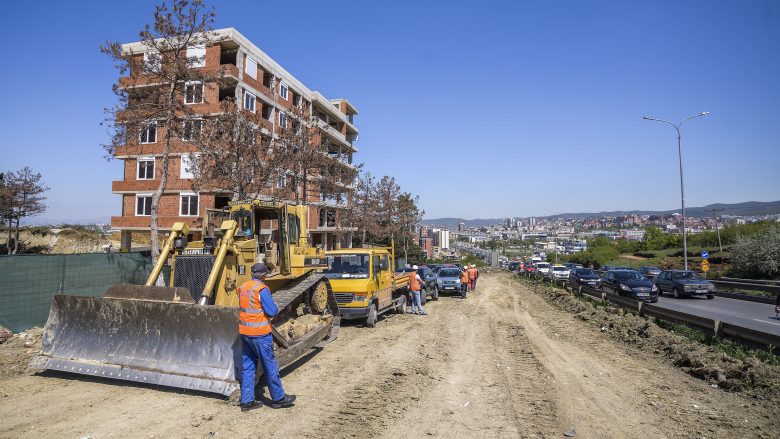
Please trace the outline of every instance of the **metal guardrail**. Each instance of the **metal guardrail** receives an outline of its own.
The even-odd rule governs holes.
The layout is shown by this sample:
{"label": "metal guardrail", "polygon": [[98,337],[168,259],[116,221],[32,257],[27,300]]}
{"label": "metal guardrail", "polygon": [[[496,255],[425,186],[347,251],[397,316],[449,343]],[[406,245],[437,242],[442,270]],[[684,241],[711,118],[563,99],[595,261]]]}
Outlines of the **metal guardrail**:
{"label": "metal guardrail", "polygon": [[780,285],[780,280],[762,280],[748,279],[734,278],[726,277],[722,277],[717,280],[723,281],[738,282],[752,284]]}
{"label": "metal guardrail", "polygon": [[737,282],[733,281],[717,280],[708,280],[717,286],[720,290],[720,288],[743,289],[748,290],[763,291],[778,294],[780,294],[780,285],[771,285],[760,283]]}
{"label": "metal guardrail", "polygon": [[[699,329],[711,335],[718,337],[729,337],[741,343],[764,348],[771,347],[780,347],[780,335],[772,334],[709,318],[690,314],[661,307],[657,305],[647,303],[584,286],[579,286],[575,292],[619,305],[625,309],[643,316],[650,317],[682,324]],[[556,282],[534,274],[520,273],[524,275],[545,281],[550,281],[551,285],[558,285],[566,288],[569,283],[562,281]]]}

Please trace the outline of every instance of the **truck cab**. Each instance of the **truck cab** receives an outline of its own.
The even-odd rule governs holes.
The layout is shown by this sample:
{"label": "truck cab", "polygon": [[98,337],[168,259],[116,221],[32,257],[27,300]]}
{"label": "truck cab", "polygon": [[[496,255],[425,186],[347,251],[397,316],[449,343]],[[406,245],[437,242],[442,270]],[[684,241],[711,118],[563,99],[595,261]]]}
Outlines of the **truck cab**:
{"label": "truck cab", "polygon": [[365,319],[368,327],[375,326],[378,316],[389,311],[405,314],[406,306],[406,293],[408,289],[409,275],[405,273],[396,274],[392,249],[387,247],[374,247],[372,248],[355,248],[329,251],[325,252],[328,267],[323,273],[329,280],[338,304],[342,319]]}

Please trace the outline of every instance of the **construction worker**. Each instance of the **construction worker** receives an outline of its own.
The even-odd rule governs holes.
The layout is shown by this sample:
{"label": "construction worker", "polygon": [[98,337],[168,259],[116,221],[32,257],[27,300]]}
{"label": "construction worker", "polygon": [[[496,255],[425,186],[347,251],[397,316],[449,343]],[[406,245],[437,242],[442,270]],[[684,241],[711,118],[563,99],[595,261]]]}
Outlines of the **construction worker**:
{"label": "construction worker", "polygon": [[464,299],[467,297],[468,288],[469,280],[468,269],[467,267],[463,267],[461,271],[460,278],[461,294],[461,298]]}
{"label": "construction worker", "polygon": [[475,269],[473,264],[468,264],[467,269],[468,276],[469,280],[468,283],[469,287],[469,291],[474,291],[475,283]]}
{"label": "construction worker", "polygon": [[474,276],[474,278],[472,282],[472,289],[475,290],[476,288],[476,283],[479,276],[479,271],[474,263],[473,265],[472,263],[472,268]]}
{"label": "construction worker", "polygon": [[291,407],[296,399],[295,395],[285,395],[279,374],[278,365],[273,350],[273,340],[270,320],[278,314],[278,309],[272,298],[270,291],[264,282],[269,272],[268,267],[263,263],[257,263],[252,266],[252,279],[245,282],[238,288],[240,310],[239,315],[239,332],[242,343],[241,408],[243,412],[259,407],[263,404],[255,400],[255,378],[258,359],[261,362],[266,383],[272,400],[271,407],[277,408]]}
{"label": "construction worker", "polygon": [[412,270],[409,275],[410,283],[409,288],[411,292],[412,311],[411,312],[412,314],[427,315],[424,311],[422,307],[421,300],[422,280],[417,271],[420,268],[416,265],[412,265]]}

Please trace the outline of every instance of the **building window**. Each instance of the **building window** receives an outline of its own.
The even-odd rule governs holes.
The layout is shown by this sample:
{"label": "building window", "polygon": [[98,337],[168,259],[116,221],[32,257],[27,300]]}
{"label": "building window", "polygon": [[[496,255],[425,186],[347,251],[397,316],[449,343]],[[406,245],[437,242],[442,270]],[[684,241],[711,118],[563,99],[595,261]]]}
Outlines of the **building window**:
{"label": "building window", "polygon": [[285,113],[281,112],[279,112],[279,124],[281,128],[286,128],[287,126],[287,117]]}
{"label": "building window", "polygon": [[282,81],[280,81],[279,92],[280,96],[287,101],[288,97],[288,88],[286,84]]}
{"label": "building window", "polygon": [[277,180],[277,188],[282,189],[284,189],[286,186],[286,176],[287,175],[283,174],[279,176]]}
{"label": "building window", "polygon": [[157,122],[151,122],[145,127],[141,133],[140,138],[140,143],[147,144],[156,143],[157,137]]}
{"label": "building window", "polygon": [[146,194],[140,195],[136,195],[136,216],[150,216],[152,208],[152,195]]}
{"label": "building window", "polygon": [[190,67],[204,67],[206,63],[205,64],[205,60],[206,50],[205,45],[197,45],[188,47],[186,51],[187,61]]}
{"label": "building window", "polygon": [[185,85],[185,104],[196,104],[203,103],[203,92],[204,88],[203,83],[199,81],[193,82],[187,82]]}
{"label": "building window", "polygon": [[144,66],[146,71],[151,72],[159,72],[161,65],[161,57],[159,52],[155,51],[151,51],[143,54]]}
{"label": "building window", "polygon": [[257,79],[257,68],[258,66],[256,61],[247,55],[245,59],[246,63],[245,70],[246,74],[254,79]]}
{"label": "building window", "polygon": [[197,164],[198,154],[182,154],[180,161],[180,179],[193,179],[195,175],[195,169]]}
{"label": "building window", "polygon": [[244,109],[250,111],[254,113],[255,111],[256,96],[253,94],[245,90],[244,93]]}
{"label": "building window", "polygon": [[180,199],[180,216],[198,216],[198,194],[181,194]]}
{"label": "building window", "polygon": [[186,141],[199,140],[201,135],[202,130],[203,120],[201,119],[188,119],[184,121],[183,126],[182,139]]}
{"label": "building window", "polygon": [[139,157],[137,160],[137,180],[149,180],[154,179],[154,175],[155,161],[154,157]]}
{"label": "building window", "polygon": [[271,121],[272,113],[272,108],[271,106],[264,103],[262,105],[262,118],[268,121]]}
{"label": "building window", "polygon": [[301,108],[302,106],[302,96],[296,93],[293,93],[293,105],[298,108]]}

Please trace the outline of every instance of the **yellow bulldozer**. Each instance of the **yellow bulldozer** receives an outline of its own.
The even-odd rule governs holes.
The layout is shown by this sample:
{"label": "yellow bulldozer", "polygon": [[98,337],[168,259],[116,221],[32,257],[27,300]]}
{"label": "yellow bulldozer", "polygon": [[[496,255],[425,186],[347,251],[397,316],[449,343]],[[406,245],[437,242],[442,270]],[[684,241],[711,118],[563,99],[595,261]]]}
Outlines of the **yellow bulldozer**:
{"label": "yellow bulldozer", "polygon": [[[41,354],[33,359],[32,366],[39,370],[51,370],[229,395],[239,389],[241,342],[238,333],[238,286],[251,277],[251,265],[262,261],[272,270],[266,282],[280,311],[272,321],[276,354],[280,367],[284,367],[336,338],[340,325],[338,306],[327,277],[320,273],[328,264],[323,251],[308,244],[307,229],[308,206],[254,200],[234,203],[222,210],[210,209],[204,220],[202,241],[187,242],[188,227],[183,223],[175,224],[145,285],[114,285],[100,297],[55,295],[44,330]],[[169,256],[171,260],[170,286],[156,286]]]}

